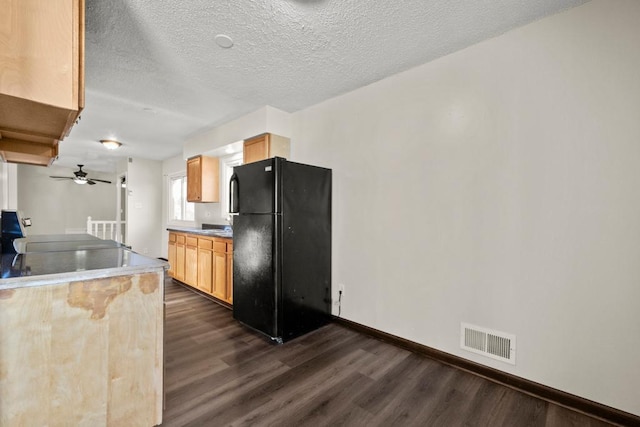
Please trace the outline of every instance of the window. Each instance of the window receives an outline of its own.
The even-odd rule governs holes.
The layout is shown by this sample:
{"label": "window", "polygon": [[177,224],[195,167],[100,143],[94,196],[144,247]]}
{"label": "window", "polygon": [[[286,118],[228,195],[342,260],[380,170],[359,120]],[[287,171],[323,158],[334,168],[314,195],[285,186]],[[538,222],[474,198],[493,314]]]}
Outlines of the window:
{"label": "window", "polygon": [[195,220],[195,208],[194,203],[187,202],[187,181],[185,173],[170,175],[169,178],[169,222],[178,222],[182,221],[191,222]]}

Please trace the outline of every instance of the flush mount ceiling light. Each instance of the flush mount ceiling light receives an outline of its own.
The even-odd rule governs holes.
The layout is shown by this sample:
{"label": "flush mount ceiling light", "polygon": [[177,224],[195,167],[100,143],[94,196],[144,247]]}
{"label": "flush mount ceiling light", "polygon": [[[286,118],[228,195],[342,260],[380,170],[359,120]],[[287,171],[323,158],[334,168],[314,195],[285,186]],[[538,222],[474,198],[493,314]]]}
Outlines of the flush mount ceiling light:
{"label": "flush mount ceiling light", "polygon": [[114,150],[118,148],[122,145],[120,142],[113,139],[104,139],[99,142],[106,148],[110,150]]}

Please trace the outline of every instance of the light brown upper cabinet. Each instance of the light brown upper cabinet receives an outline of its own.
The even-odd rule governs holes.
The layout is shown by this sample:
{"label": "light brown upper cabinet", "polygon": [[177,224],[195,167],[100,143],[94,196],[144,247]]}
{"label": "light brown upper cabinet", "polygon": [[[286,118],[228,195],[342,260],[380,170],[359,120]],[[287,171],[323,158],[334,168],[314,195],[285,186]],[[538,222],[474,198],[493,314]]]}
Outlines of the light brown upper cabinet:
{"label": "light brown upper cabinet", "polygon": [[4,161],[49,166],[58,155],[58,142],[67,136],[84,106],[84,18],[85,0],[0,0],[0,115],[0,155]]}
{"label": "light brown upper cabinet", "polygon": [[219,160],[217,157],[198,156],[187,159],[187,202],[219,202]]}
{"label": "light brown upper cabinet", "polygon": [[287,138],[272,134],[266,133],[248,139],[244,141],[243,152],[243,162],[245,164],[277,156],[280,157],[288,158],[290,154],[290,140]]}

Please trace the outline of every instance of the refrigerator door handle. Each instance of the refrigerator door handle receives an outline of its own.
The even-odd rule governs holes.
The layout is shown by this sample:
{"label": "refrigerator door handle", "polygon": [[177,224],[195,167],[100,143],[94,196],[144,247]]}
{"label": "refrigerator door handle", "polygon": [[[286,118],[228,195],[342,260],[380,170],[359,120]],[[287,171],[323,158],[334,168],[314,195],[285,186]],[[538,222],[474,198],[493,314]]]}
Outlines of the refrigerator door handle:
{"label": "refrigerator door handle", "polygon": [[229,183],[229,213],[239,213],[238,192],[238,179],[235,173],[231,177]]}

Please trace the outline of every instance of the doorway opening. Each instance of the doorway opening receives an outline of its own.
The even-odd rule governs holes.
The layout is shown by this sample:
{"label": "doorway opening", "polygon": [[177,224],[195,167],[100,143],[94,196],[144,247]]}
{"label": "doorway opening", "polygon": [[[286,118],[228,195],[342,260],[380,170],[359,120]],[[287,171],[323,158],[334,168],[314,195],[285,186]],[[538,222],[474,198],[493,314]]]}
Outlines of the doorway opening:
{"label": "doorway opening", "polygon": [[116,231],[117,241],[126,245],[127,231],[126,222],[127,216],[127,177],[126,173],[118,174],[117,185],[116,221]]}

